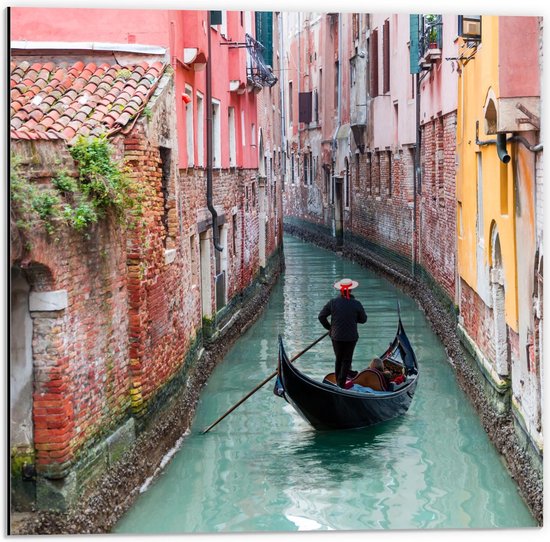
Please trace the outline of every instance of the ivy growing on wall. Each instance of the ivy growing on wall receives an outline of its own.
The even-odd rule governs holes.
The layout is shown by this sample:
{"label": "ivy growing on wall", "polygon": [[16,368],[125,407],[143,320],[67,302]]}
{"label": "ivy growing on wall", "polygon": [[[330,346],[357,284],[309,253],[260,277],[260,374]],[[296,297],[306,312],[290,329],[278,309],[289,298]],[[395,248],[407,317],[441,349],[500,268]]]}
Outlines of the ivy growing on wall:
{"label": "ivy growing on wall", "polygon": [[21,170],[21,159],[13,153],[11,157],[10,182],[11,213],[20,229],[28,231],[42,226],[48,234],[52,235],[59,226],[67,225],[87,236],[91,225],[96,223],[112,210],[121,224],[128,210],[140,210],[139,189],[128,175],[124,166],[113,157],[112,147],[105,136],[95,137],[85,137],[81,136],[69,150],[77,164],[78,178],[71,177],[65,170],[60,170],[52,180],[52,186],[44,187],[29,181]]}

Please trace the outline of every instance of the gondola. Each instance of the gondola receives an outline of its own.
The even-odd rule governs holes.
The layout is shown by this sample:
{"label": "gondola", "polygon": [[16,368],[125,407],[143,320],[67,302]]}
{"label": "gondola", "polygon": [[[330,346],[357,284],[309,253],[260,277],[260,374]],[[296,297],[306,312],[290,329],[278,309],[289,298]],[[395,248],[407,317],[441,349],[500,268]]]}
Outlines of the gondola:
{"label": "gondola", "polygon": [[368,368],[361,371],[351,381],[351,386],[348,390],[335,385],[334,373],[329,373],[321,382],[313,379],[302,373],[288,358],[280,334],[279,339],[278,372],[274,393],[282,397],[294,407],[299,414],[317,430],[357,429],[371,426],[391,419],[406,413],[412,401],[417,385],[419,373],[416,356],[405,332],[400,315],[396,335],[386,351],[380,357],[384,363],[384,368],[390,371],[395,377],[395,382],[387,382],[380,372]]}

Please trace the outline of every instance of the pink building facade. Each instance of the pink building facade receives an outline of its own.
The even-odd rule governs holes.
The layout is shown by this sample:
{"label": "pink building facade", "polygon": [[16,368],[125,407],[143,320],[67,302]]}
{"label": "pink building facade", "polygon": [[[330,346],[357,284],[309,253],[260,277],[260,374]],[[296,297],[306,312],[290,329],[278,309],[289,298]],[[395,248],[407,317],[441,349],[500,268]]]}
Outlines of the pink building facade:
{"label": "pink building facade", "polygon": [[[278,273],[282,247],[282,217],[279,178],[259,170],[267,152],[280,163],[279,131],[271,135],[275,112],[264,113],[277,93],[276,79],[261,57],[262,46],[255,41],[256,13],[248,11],[220,12],[222,21],[209,27],[207,11],[16,8],[10,10],[12,69],[12,137],[26,139],[11,150],[21,153],[40,139],[40,147],[50,148],[44,180],[51,184],[57,175],[55,163],[66,164],[75,177],[77,165],[67,156],[76,136],[105,134],[146,194],[143,217],[131,236],[110,225],[109,235],[97,235],[98,248],[72,242],[58,245],[43,238],[30,255],[21,243],[11,257],[16,313],[25,323],[27,334],[16,334],[11,343],[26,352],[12,375],[18,400],[16,419],[24,420],[26,431],[13,433],[14,464],[37,464],[39,477],[38,507],[68,507],[97,471],[87,460],[106,466],[104,435],[117,442],[116,456],[174,391],[187,386],[190,367],[201,367],[201,344],[226,336],[235,313],[247,314],[252,304],[258,311],[258,295],[265,295],[266,274],[271,284]],[[52,339],[52,330],[28,314],[28,299],[45,294],[56,297],[58,288],[66,292],[62,330],[71,340],[53,337],[61,350],[45,364],[54,364],[53,370],[41,371],[39,346]],[[101,301],[85,304],[89,311],[82,311],[80,290],[63,286],[83,282],[76,277],[85,277],[96,285],[83,284]],[[212,169],[208,168],[207,136],[209,116],[206,62],[211,66]],[[162,67],[162,82],[138,79],[148,64]],[[30,158],[22,162],[21,174],[30,185],[38,182]],[[64,99],[49,125],[35,121],[51,114],[43,108],[60,98]],[[103,273],[104,258],[112,254],[115,280]],[[55,278],[47,283],[34,278],[27,265]],[[118,122],[129,127],[123,135],[109,136]],[[117,319],[100,319],[104,306],[111,307]],[[27,95],[36,88],[29,80],[45,85],[36,99]],[[109,67],[109,89],[102,88],[101,76]],[[93,345],[76,355],[73,344]],[[58,259],[72,262],[69,268],[51,264]],[[109,393],[92,393],[103,381]],[[258,142],[269,142],[260,157]],[[47,142],[51,130],[58,146]],[[101,331],[94,328],[93,321],[102,321]],[[116,355],[107,351],[116,341]],[[66,79],[58,82],[56,74],[66,74]],[[108,411],[108,417],[89,414]],[[86,253],[86,267],[78,258]],[[131,104],[136,93],[143,99]],[[77,473],[78,488],[71,481]],[[211,178],[211,202],[207,197]]]}

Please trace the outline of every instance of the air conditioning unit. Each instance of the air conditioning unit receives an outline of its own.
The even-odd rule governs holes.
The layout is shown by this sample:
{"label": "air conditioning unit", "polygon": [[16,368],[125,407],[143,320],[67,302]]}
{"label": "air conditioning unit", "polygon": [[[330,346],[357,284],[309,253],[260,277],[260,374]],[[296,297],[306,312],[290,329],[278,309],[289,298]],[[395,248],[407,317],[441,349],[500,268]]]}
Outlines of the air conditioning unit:
{"label": "air conditioning unit", "polygon": [[468,40],[481,40],[481,16],[459,16],[459,35]]}

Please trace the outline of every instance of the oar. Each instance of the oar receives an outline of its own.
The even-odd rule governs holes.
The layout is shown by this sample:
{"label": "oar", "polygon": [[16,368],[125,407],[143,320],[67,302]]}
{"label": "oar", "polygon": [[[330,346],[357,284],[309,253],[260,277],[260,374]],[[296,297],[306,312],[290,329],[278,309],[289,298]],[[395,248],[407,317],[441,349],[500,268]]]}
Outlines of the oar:
{"label": "oar", "polygon": [[[227,411],[219,418],[205,429],[203,430],[202,434],[206,433],[244,402],[264,385],[275,376],[276,376],[278,371],[275,371],[267,377],[258,385],[250,392]],[[316,340],[306,348],[299,353],[290,360],[290,363],[295,362],[294,361],[310,349],[330,333],[327,332]]]}

